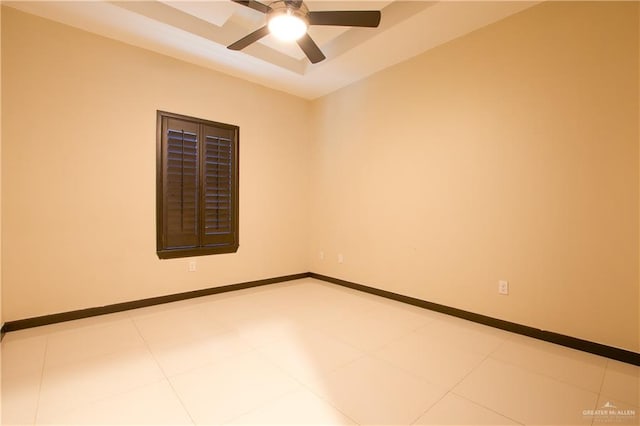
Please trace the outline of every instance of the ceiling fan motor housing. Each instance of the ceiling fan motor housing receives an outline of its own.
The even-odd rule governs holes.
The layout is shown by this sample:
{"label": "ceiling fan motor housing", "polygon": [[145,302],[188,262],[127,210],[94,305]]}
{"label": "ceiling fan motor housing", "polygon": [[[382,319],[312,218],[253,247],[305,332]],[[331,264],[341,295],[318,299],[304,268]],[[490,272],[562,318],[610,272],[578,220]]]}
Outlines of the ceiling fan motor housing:
{"label": "ceiling fan motor housing", "polygon": [[291,16],[296,17],[304,21],[307,26],[309,25],[308,18],[308,13],[309,11],[307,7],[304,3],[294,4],[290,2],[283,0],[277,0],[269,4],[270,10],[267,15],[267,20],[269,21],[274,18],[281,15],[287,15]]}

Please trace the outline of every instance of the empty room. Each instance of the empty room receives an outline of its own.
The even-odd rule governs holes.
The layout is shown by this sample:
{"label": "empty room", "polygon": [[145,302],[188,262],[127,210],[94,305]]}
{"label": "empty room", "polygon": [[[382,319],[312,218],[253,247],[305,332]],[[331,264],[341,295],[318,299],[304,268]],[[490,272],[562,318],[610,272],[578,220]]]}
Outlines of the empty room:
{"label": "empty room", "polygon": [[639,425],[640,417],[640,3],[636,1],[412,1],[230,0],[58,1],[1,1],[0,6],[0,311],[1,425]]}

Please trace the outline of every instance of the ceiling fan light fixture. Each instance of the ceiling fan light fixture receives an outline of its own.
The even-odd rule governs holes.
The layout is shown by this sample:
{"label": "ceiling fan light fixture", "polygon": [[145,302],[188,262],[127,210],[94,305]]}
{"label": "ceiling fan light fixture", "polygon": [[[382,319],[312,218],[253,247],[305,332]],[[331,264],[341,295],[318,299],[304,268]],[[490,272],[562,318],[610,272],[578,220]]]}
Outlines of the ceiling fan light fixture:
{"label": "ceiling fan light fixture", "polygon": [[382,12],[375,10],[338,11],[309,11],[303,0],[276,0],[266,5],[257,0],[232,0],[232,1],[267,15],[267,24],[226,47],[232,50],[240,50],[270,34],[282,40],[295,41],[313,65],[327,58],[311,37],[307,34],[307,30],[310,25],[340,26],[354,27],[375,28],[379,26]]}
{"label": "ceiling fan light fixture", "polygon": [[272,9],[268,17],[268,30],[278,39],[284,41],[294,41],[299,39],[306,34],[308,27],[307,11],[300,8],[294,8],[288,7],[282,2],[286,7],[275,7],[271,5]]}
{"label": "ceiling fan light fixture", "polygon": [[302,37],[307,32],[307,25],[302,19],[294,15],[286,14],[282,14],[274,17],[269,20],[268,26],[270,33],[280,40],[285,41],[295,41]]}

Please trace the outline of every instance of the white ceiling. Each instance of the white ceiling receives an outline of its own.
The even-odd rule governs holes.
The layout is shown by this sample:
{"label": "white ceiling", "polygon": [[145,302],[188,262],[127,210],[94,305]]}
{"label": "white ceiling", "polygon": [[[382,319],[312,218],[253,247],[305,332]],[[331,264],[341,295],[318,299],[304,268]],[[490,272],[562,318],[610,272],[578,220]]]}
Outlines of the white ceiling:
{"label": "white ceiling", "polygon": [[381,25],[375,29],[312,26],[308,32],[328,58],[317,64],[311,64],[297,45],[282,43],[269,36],[239,52],[228,50],[226,46],[264,25],[266,15],[228,0],[162,0],[158,1],[31,1],[3,2],[11,7],[130,44],[151,50],[309,99],[317,98],[448,41],[492,23],[539,3],[526,1],[356,1],[310,0],[305,2],[310,10],[382,10]]}

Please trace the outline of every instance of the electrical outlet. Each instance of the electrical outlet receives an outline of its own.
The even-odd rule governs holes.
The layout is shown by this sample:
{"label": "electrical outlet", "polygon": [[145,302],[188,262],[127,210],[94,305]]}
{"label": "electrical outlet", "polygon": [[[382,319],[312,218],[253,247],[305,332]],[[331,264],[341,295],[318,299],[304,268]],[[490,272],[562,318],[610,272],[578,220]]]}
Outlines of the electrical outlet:
{"label": "electrical outlet", "polygon": [[189,261],[188,266],[188,271],[191,272],[195,272],[197,268],[196,261]]}
{"label": "electrical outlet", "polygon": [[509,293],[509,285],[508,281],[504,280],[500,280],[498,284],[498,293],[502,295],[508,295]]}
{"label": "electrical outlet", "polygon": [[325,256],[324,252],[322,251],[320,251],[319,254],[319,258],[320,260],[324,260]]}
{"label": "electrical outlet", "polygon": [[338,263],[343,263],[344,261],[344,259],[343,254],[338,254]]}

